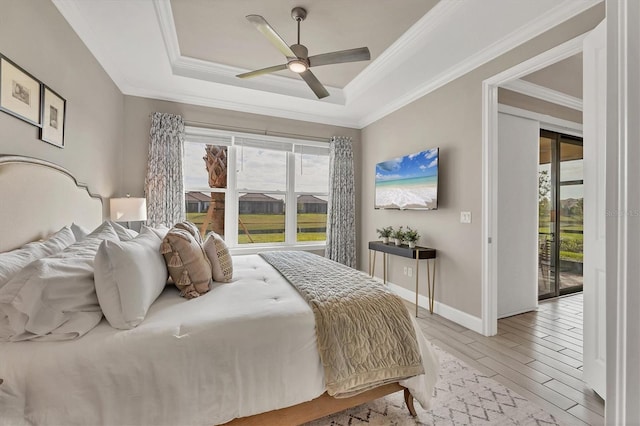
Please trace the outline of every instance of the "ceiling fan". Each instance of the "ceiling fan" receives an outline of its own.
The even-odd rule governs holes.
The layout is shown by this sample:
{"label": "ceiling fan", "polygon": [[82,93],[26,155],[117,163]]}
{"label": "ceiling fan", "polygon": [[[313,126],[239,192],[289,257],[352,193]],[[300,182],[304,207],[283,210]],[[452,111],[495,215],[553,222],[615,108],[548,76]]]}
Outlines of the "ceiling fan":
{"label": "ceiling fan", "polygon": [[299,74],[319,99],[326,97],[329,93],[312,72],[308,68],[325,65],[370,60],[370,53],[368,48],[364,47],[309,56],[307,47],[300,43],[300,24],[307,17],[307,11],[301,7],[294,7],[291,12],[291,16],[297,23],[297,43],[289,46],[277,33],[261,15],[247,15],[246,17],[287,59],[287,63],[245,73],[236,76],[240,78],[250,78],[287,69]]}

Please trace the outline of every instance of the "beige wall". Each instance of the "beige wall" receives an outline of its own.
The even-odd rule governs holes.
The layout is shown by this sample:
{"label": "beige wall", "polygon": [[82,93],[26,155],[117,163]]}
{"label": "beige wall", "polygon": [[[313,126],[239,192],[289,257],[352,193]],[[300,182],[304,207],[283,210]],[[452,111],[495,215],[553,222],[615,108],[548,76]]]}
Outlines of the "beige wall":
{"label": "beige wall", "polygon": [[106,197],[112,196],[119,184],[121,145],[123,130],[123,96],[116,86],[58,11],[51,1],[33,0],[3,0],[0,9],[0,52],[61,95],[67,102],[66,112],[65,147],[62,149],[38,140],[38,128],[0,111],[0,153],[30,156],[51,161],[68,169],[81,181],[87,183],[92,191]]}
{"label": "beige wall", "polygon": [[[436,285],[436,300],[473,316],[481,317],[482,130],[482,81],[523,61],[593,28],[604,16],[604,8],[601,4],[431,93],[363,129],[362,134],[361,200],[362,212],[360,224],[360,261],[361,269],[367,260],[366,242],[376,239],[375,229],[387,225],[408,225],[418,229],[422,236],[418,243],[438,249]],[[373,210],[375,163],[435,146],[440,147],[439,178],[439,209],[435,211],[405,211]],[[403,275],[403,266],[413,266],[414,262],[396,257],[390,257],[389,281],[412,290],[414,279]],[[461,224],[458,219],[461,211],[472,211],[472,224]],[[426,295],[425,272],[422,268],[421,293]]]}
{"label": "beige wall", "polygon": [[[182,115],[187,123],[196,126],[226,128],[230,131],[234,128],[243,129],[253,129],[257,131],[265,131],[276,134],[283,133],[327,139],[335,135],[352,137],[354,146],[354,160],[356,168],[356,191],[360,191],[361,185],[360,178],[361,174],[360,170],[361,158],[360,130],[314,123],[239,112],[233,111],[137,97],[125,96],[125,121],[122,180],[121,188],[123,193],[129,193],[136,196],[143,195],[146,163],[148,152],[150,121],[150,115],[154,112],[160,112],[178,114]],[[359,200],[357,200],[356,217],[360,216]]]}

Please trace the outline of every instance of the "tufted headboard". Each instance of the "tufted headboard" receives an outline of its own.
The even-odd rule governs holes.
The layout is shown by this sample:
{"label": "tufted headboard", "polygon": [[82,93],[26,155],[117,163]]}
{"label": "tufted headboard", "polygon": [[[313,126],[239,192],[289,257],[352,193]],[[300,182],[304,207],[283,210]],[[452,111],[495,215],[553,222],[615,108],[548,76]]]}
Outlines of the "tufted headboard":
{"label": "tufted headboard", "polygon": [[91,193],[86,186],[78,182],[69,171],[55,164],[34,158],[9,155],[0,155],[0,252],[16,248],[28,242],[43,238],[73,222],[91,230],[101,223],[103,218],[102,198]]}

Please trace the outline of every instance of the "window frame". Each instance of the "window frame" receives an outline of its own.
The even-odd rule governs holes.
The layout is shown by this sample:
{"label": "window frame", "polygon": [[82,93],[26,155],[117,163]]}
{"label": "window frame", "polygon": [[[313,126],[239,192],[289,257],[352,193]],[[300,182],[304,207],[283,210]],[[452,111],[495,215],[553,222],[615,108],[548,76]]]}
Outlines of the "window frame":
{"label": "window frame", "polygon": [[[225,192],[225,216],[224,220],[225,232],[225,242],[232,254],[249,254],[266,250],[324,250],[326,243],[326,239],[322,241],[298,242],[297,237],[297,196],[302,195],[311,195],[328,197],[328,193],[295,191],[296,163],[296,146],[308,146],[326,149],[329,156],[329,143],[309,140],[214,129],[191,126],[185,126],[185,132],[184,143],[191,143],[212,144],[222,146],[228,146],[227,155],[227,188],[195,188],[187,187],[185,174],[185,181],[184,194],[191,191],[204,192]],[[291,144],[291,150],[281,150],[286,153],[286,187],[284,191],[272,190],[253,190],[249,188],[238,189],[237,184],[238,152],[240,144],[236,142],[236,138],[243,139],[257,139],[261,141]],[[281,243],[260,243],[238,244],[239,193],[256,192],[268,195],[276,194],[285,196],[285,241]],[[219,137],[230,138],[230,143],[221,143]]]}

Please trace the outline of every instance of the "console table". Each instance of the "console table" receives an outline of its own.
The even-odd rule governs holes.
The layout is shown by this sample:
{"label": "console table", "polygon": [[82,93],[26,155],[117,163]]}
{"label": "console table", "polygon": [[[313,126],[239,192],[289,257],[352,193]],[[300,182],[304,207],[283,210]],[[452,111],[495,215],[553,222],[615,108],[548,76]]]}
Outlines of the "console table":
{"label": "console table", "polygon": [[[436,249],[418,246],[411,248],[407,245],[403,245],[397,246],[392,243],[384,243],[380,241],[371,241],[369,244],[369,275],[373,277],[375,272],[376,255],[378,251],[383,253],[383,281],[386,285],[387,277],[386,258],[388,254],[412,259],[416,259],[415,281],[416,311],[416,317],[418,317],[418,294],[419,272],[419,260],[427,260],[426,264],[429,302],[429,312],[433,313],[435,289],[435,276],[436,266],[435,262],[436,256]],[[430,271],[429,259],[432,259],[433,263],[432,271]]]}

